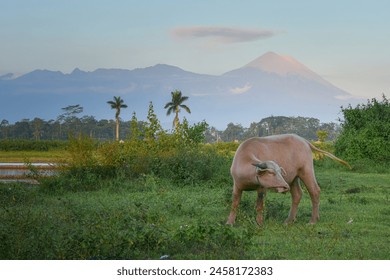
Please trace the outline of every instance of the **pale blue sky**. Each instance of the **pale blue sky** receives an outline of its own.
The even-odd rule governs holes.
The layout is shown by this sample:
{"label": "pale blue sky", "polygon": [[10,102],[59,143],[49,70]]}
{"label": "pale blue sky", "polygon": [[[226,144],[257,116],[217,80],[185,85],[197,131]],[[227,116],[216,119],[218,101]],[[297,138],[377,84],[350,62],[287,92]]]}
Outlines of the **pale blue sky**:
{"label": "pale blue sky", "polygon": [[57,70],[68,73],[77,67],[86,71],[92,71],[98,68],[118,68],[131,69],[150,66],[160,63],[175,65],[189,71],[210,74],[220,74],[240,67],[268,51],[291,55],[335,85],[357,96],[378,97],[383,93],[390,95],[390,1],[385,0],[353,1],[330,0],[324,1],[280,1],[242,0],[238,1],[190,0],[152,1],[112,0],[0,0],[0,74],[11,72],[21,74],[37,69]]}

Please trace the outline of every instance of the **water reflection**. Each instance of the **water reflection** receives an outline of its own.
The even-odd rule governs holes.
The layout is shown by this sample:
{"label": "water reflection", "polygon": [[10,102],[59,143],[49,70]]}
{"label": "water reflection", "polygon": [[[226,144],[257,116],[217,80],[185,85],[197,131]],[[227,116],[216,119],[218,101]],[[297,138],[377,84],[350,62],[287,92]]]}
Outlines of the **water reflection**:
{"label": "water reflection", "polygon": [[58,173],[58,165],[51,163],[30,163],[28,164],[19,162],[9,163],[0,162],[0,182],[6,183],[9,182],[13,182],[17,181],[21,182],[26,180],[30,182],[34,177],[45,176],[52,176]]}

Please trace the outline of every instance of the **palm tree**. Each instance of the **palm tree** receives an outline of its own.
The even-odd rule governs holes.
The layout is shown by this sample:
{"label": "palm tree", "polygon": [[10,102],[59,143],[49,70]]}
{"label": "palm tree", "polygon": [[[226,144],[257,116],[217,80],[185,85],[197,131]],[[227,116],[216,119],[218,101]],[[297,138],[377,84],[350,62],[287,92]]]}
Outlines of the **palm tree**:
{"label": "palm tree", "polygon": [[180,108],[182,108],[189,113],[191,113],[190,108],[185,105],[181,104],[185,101],[190,97],[184,96],[182,96],[182,92],[178,90],[175,91],[171,92],[172,100],[172,101],[167,103],[164,108],[167,109],[167,113],[168,117],[172,112],[175,112],[175,117],[173,121],[173,126],[176,130],[179,123],[179,119],[178,115],[180,111]]}
{"label": "palm tree", "polygon": [[115,109],[116,111],[115,117],[116,119],[116,141],[120,140],[119,139],[119,129],[120,119],[119,121],[120,112],[121,108],[127,108],[127,106],[128,105],[124,104],[124,100],[119,97],[114,96],[114,100],[112,101],[107,101],[107,103],[111,105],[111,109]]}

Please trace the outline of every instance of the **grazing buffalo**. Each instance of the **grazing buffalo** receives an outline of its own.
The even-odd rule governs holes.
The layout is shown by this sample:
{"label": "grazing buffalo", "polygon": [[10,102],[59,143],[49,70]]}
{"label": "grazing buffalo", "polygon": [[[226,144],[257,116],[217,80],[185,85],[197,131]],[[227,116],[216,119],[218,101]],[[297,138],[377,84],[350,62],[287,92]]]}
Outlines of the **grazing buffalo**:
{"label": "grazing buffalo", "polygon": [[310,195],[312,204],[312,214],[310,222],[312,224],[316,223],[319,219],[319,210],[320,190],[314,174],[312,150],[323,154],[350,168],[349,164],[330,153],[319,149],[315,147],[308,141],[296,135],[290,134],[265,137],[257,137],[251,138],[245,141],[238,147],[233,160],[231,168],[231,173],[234,182],[233,191],[233,200],[230,213],[227,224],[234,224],[236,216],[236,210],[239,204],[243,191],[256,190],[258,195],[256,207],[257,215],[257,223],[261,225],[263,222],[263,206],[267,188],[280,193],[285,193],[290,191],[292,199],[292,205],[288,216],[285,222],[287,224],[295,221],[298,207],[302,196],[302,191],[300,185],[300,180],[303,181]]}

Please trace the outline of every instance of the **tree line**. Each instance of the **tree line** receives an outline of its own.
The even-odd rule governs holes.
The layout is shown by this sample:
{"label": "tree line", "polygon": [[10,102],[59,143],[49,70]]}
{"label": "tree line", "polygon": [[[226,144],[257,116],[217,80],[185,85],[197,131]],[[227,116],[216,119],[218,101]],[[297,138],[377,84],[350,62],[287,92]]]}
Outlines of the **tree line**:
{"label": "tree line", "polygon": [[[0,124],[0,139],[16,139],[41,140],[69,140],[69,135],[82,134],[98,140],[103,141],[115,139],[116,133],[116,121],[104,119],[98,120],[93,116],[86,115],[81,117],[75,116],[64,121],[54,120],[47,121],[41,118],[27,119],[23,119],[12,124],[3,118]],[[222,142],[241,141],[250,137],[271,135],[285,133],[295,133],[310,140],[316,140],[318,130],[325,131],[329,134],[328,140],[334,140],[340,131],[340,125],[333,123],[321,123],[317,118],[272,116],[263,119],[259,122],[252,122],[248,128],[245,127],[240,124],[229,123],[224,130],[219,130],[214,127],[207,126],[205,130],[205,139],[207,143],[218,142]],[[120,120],[119,138],[124,140],[131,136],[131,120]],[[137,123],[140,130],[146,125],[146,121],[138,121]]]}
{"label": "tree line", "polygon": [[[61,113],[56,119],[46,120],[37,117],[33,119],[23,119],[12,124],[5,119],[1,120],[0,125],[0,139],[26,139],[39,141],[40,140],[68,140],[70,135],[81,134],[102,141],[116,139],[120,139],[124,140],[132,137],[132,133],[131,125],[136,121],[138,130],[142,132],[146,130],[149,121],[139,121],[136,116],[134,111],[131,120],[124,120],[120,118],[121,110],[127,108],[127,106],[122,98],[114,96],[113,100],[107,101],[108,105],[115,110],[115,120],[109,120],[105,119],[97,120],[94,116],[88,115],[80,116],[84,108],[80,105],[70,105],[61,109]],[[271,116],[262,119],[258,122],[252,122],[248,128],[244,127],[240,124],[229,123],[225,130],[219,130],[214,127],[210,127],[205,121],[190,126],[184,117],[182,121],[194,131],[201,130],[198,134],[203,133],[204,141],[209,143],[216,142],[221,142],[241,141],[250,137],[271,135],[285,133],[296,133],[309,140],[317,140],[317,131],[325,131],[330,140],[335,139],[340,130],[340,126],[335,123],[321,123],[319,119],[314,118],[302,117]],[[171,93],[171,101],[166,104],[167,115],[174,113],[173,126],[173,132],[178,129],[180,122],[179,117],[180,109],[184,109],[187,113],[191,113],[190,108],[183,103],[190,98],[182,95],[181,91],[176,90]],[[153,106],[152,101],[149,106]]]}

